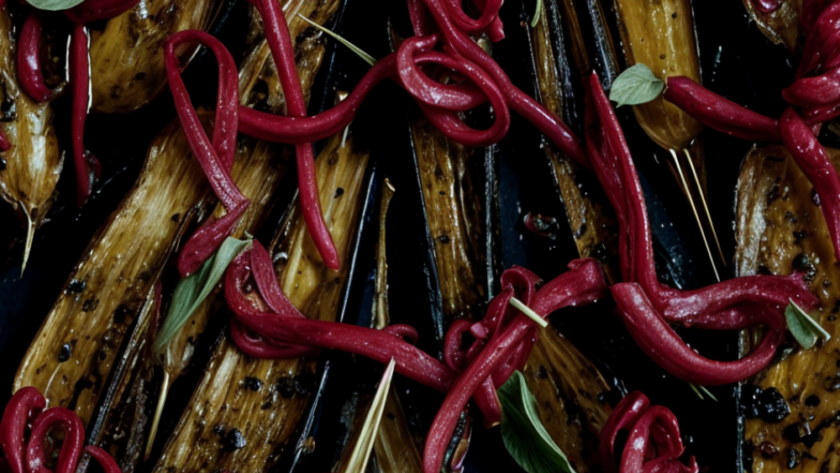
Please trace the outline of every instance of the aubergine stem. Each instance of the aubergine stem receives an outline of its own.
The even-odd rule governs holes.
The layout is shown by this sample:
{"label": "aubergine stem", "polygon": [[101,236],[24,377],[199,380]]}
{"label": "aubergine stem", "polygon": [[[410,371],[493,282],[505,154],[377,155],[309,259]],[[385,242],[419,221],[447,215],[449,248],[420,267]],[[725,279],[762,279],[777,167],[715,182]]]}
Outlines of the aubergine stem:
{"label": "aubergine stem", "polygon": [[395,368],[395,360],[392,358],[385,371],[373,400],[370,406],[361,431],[354,447],[349,461],[343,473],[364,473],[371,453],[375,445],[377,438],[380,424],[387,403]]}
{"label": "aubergine stem", "polygon": [[[702,221],[696,207],[692,193],[692,189],[689,187],[681,166],[678,154],[674,149],[670,149],[669,151],[674,160],[673,162],[679,178],[681,185],[689,203],[699,228],[716,279],[719,283],[720,278]],[[702,192],[699,188],[699,179],[697,182],[698,191],[702,196]]]}
{"label": "aubergine stem", "polygon": [[28,211],[24,208],[22,208],[27,220],[27,234],[24,247],[22,263],[21,270],[21,278],[25,271],[27,265],[31,250],[32,242],[33,244],[35,229],[36,231],[35,225]]}
{"label": "aubergine stem", "polygon": [[163,370],[163,378],[161,388],[156,407],[152,424],[150,429],[146,447],[143,458],[143,461],[147,461],[150,457],[159,425],[161,415],[166,402],[167,395],[171,386],[171,378],[169,373],[167,370]]}

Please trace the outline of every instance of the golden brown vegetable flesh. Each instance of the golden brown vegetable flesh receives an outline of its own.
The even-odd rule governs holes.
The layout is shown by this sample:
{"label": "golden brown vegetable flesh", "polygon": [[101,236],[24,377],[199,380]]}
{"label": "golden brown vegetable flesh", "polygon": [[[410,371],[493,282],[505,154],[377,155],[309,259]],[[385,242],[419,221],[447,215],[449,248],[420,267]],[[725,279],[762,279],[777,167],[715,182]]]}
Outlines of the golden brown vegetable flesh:
{"label": "golden brown vegetable flesh", "polygon": [[11,144],[11,149],[0,153],[0,197],[12,206],[21,222],[32,232],[42,223],[52,203],[56,186],[61,172],[63,160],[59,152],[57,139],[52,125],[53,113],[49,103],[35,103],[20,89],[17,80],[16,63],[13,25],[8,10],[8,5],[0,8],[0,131]]}
{"label": "golden brown vegetable flesh", "polygon": [[[158,96],[166,88],[166,74],[164,64],[164,43],[170,35],[183,30],[207,30],[221,6],[223,0],[140,0],[136,6],[120,15],[107,21],[103,29],[92,29],[90,46],[92,105],[94,111],[109,113],[125,113],[138,109]],[[195,53],[195,48],[185,48],[179,55],[182,65]]]}
{"label": "golden brown vegetable flesh", "polygon": [[[735,259],[737,275],[766,274],[788,275],[796,269],[802,270],[812,292],[819,298],[820,308],[811,314],[831,335],[831,339],[808,350],[802,349],[789,334],[789,345],[769,367],[750,381],[763,389],[772,387],[778,389],[792,412],[779,423],[771,423],[759,418],[747,419],[745,425],[745,442],[754,449],[752,456],[754,473],[796,472],[817,473],[840,470],[840,453],[836,450],[840,426],[837,421],[840,408],[840,381],[837,368],[840,363],[840,325],[835,321],[840,305],[840,269],[835,262],[833,248],[823,216],[814,199],[813,187],[782,146],[769,145],[752,149],[743,164],[737,187],[736,226],[737,249]],[[836,168],[840,163],[840,150],[828,149]],[[805,432],[800,442],[789,432]]]}
{"label": "golden brown vegetable flesh", "polygon": [[[686,76],[700,83],[700,75],[691,5],[688,0],[617,0],[616,4],[620,30],[628,66],[646,64],[661,81],[674,76]],[[661,147],[678,151],[687,148],[696,135],[702,130],[703,126],[660,95],[652,101],[641,105],[634,106],[634,112],[639,123],[649,136]]]}
{"label": "golden brown vegetable flesh", "polygon": [[[155,472],[213,472],[223,468],[233,472],[261,472],[270,469],[285,450],[294,447],[288,444],[306,407],[309,391],[314,388],[316,359],[310,358],[286,360],[257,360],[242,354],[226,335],[216,348],[202,379],[165,448],[155,468]],[[272,252],[277,257],[281,288],[293,304],[307,317],[322,320],[335,320],[342,290],[347,278],[348,264],[337,273],[326,268],[318,255],[296,206],[279,233],[279,244]],[[341,135],[331,138],[316,162],[320,198],[326,221],[342,261],[346,261],[361,213],[364,177],[368,154],[354,150],[352,137],[341,147]],[[245,388],[246,379],[259,379],[261,388],[256,390]],[[242,439],[232,446],[229,438]],[[344,194],[336,195],[337,188],[343,188]]]}

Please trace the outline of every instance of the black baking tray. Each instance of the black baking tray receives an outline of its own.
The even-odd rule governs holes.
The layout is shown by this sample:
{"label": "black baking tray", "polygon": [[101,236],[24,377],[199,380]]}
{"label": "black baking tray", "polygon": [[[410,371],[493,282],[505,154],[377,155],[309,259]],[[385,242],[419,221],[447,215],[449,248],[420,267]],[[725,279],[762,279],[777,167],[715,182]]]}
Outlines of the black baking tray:
{"label": "black baking tray", "polygon": [[[104,222],[136,179],[151,139],[176,116],[170,96],[165,93],[147,107],[129,115],[92,115],[88,120],[86,142],[103,163],[104,175],[89,203],[80,211],[74,205],[72,166],[66,166],[59,187],[59,196],[44,227],[38,231],[27,270],[21,279],[19,262],[6,266],[0,273],[0,402],[5,405],[15,370],[29,344],[96,229]],[[551,321],[619,387],[629,390],[643,390],[653,402],[671,408],[679,419],[689,451],[707,471],[741,473],[738,401],[735,386],[710,388],[719,401],[701,400],[683,383],[664,373],[637,349],[617,318],[608,300],[594,305],[566,310],[553,316]],[[498,167],[502,266],[523,265],[547,279],[564,272],[567,262],[578,255],[546,166],[539,133],[515,113],[509,134],[494,150]],[[770,44],[748,17],[741,2],[731,1],[693,3],[705,86],[758,112],[777,117],[785,107],[780,90],[792,81],[796,62],[783,47]],[[652,210],[653,220],[673,223],[673,235],[689,255],[686,261],[695,284],[706,285],[715,282],[695,222],[668,168],[666,154],[648,139],[626,108],[618,110],[638,167],[648,184],[649,208],[657,196],[660,206]],[[734,192],[740,164],[751,144],[705,129],[704,134],[709,204],[726,258],[731,261],[734,251],[733,218]],[[404,94],[389,83],[368,98],[358,119],[385,175],[399,175],[399,166],[411,160],[403,108],[393,105],[406,103]],[[348,0],[342,25],[344,36],[377,58],[388,54],[388,18],[405,13],[400,1],[386,0]],[[501,11],[508,38],[494,46],[494,55],[518,86],[531,94],[532,88],[523,13],[533,6],[533,0],[508,0]],[[505,454],[498,435],[477,426],[466,465],[467,472],[520,471]],[[340,47],[319,80],[322,91],[313,95],[312,111],[328,106],[329,89],[337,85],[349,88],[368,66]],[[248,9],[246,0],[230,1],[214,33],[228,45],[237,60],[242,59]],[[214,58],[201,55],[186,69],[185,80],[195,103],[213,107],[216,69]],[[686,338],[705,353],[723,359],[737,356],[736,334],[686,333]],[[521,220],[529,211],[556,217],[561,226],[554,239],[530,233]],[[57,130],[64,150],[69,147],[69,100],[55,101]],[[319,471],[317,462],[302,462],[294,471]],[[4,226],[14,222],[4,206],[0,211]],[[390,265],[417,264],[407,255],[404,262],[391,259]],[[334,427],[326,420],[314,426],[327,432]],[[609,22],[613,25],[612,4],[604,3]]]}

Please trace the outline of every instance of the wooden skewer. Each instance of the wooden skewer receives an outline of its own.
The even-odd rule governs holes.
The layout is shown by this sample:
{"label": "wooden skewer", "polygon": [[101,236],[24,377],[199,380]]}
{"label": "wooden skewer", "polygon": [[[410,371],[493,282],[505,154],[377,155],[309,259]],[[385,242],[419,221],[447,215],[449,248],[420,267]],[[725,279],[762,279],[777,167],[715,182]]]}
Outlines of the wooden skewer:
{"label": "wooden skewer", "polygon": [[669,149],[670,152],[674,160],[674,164],[691,207],[702,236],[709,259],[717,281],[720,281],[720,278],[709,243],[698,212],[691,192],[679,161],[679,157],[674,149]]}
{"label": "wooden skewer", "polygon": [[690,154],[688,149],[683,148],[683,150],[693,177],[695,186],[706,215],[707,220],[722,263],[725,268],[727,265],[726,259],[724,256],[710,213],[707,203],[704,190],[701,184]]}

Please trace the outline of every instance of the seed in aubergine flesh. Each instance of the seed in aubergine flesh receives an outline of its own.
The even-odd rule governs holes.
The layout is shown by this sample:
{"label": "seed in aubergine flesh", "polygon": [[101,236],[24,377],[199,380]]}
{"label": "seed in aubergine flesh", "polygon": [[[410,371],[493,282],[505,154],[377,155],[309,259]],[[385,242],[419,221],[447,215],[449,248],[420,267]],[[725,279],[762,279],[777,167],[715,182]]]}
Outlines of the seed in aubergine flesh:
{"label": "seed in aubergine flesh", "polygon": [[125,304],[120,304],[122,305],[118,306],[114,313],[114,322],[121,325],[132,312]]}
{"label": "seed in aubergine flesh", "polygon": [[807,407],[816,407],[820,405],[820,398],[816,395],[811,395],[806,398],[804,402]]}
{"label": "seed in aubergine flesh", "polygon": [[814,188],[812,188],[810,195],[812,201],[815,206],[819,207],[820,205],[820,200],[819,196]]}
{"label": "seed in aubergine flesh", "polygon": [[771,387],[764,390],[759,398],[759,415],[761,419],[768,423],[778,423],[784,420],[790,413],[790,408],[783,396],[776,388]]}
{"label": "seed in aubergine flesh", "polygon": [[334,198],[338,198],[342,196],[344,193],[344,189],[340,187],[338,188],[337,188],[334,194]]}
{"label": "seed in aubergine flesh", "polygon": [[68,361],[72,353],[72,346],[68,343],[64,343],[60,348],[58,356],[58,361],[62,363]]}
{"label": "seed in aubergine flesh", "polygon": [[86,288],[86,282],[81,280],[73,279],[68,285],[66,291],[69,293],[76,294],[83,293]]}
{"label": "seed in aubergine flesh", "polygon": [[0,171],[5,171],[7,167],[7,163],[5,159],[0,158]]}
{"label": "seed in aubergine flesh", "polygon": [[770,459],[780,451],[779,447],[769,441],[765,441],[760,444],[758,448],[761,453],[762,457],[766,459]]}
{"label": "seed in aubergine flesh", "polygon": [[449,236],[447,235],[442,235],[438,237],[438,239],[441,243],[446,244],[450,243],[451,240]]}
{"label": "seed in aubergine flesh", "polygon": [[226,450],[233,451],[244,448],[248,443],[243,435],[238,429],[234,428],[227,432],[224,438],[223,442]]}
{"label": "seed in aubergine flesh", "polygon": [[243,386],[252,391],[257,392],[261,389],[262,385],[262,381],[258,378],[251,376],[249,376],[243,379]]}

